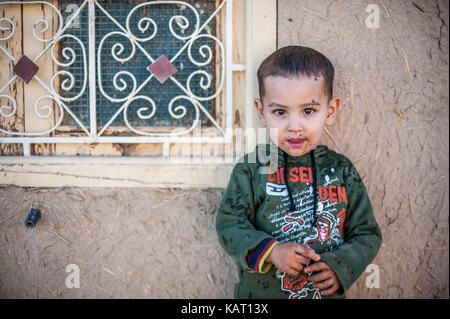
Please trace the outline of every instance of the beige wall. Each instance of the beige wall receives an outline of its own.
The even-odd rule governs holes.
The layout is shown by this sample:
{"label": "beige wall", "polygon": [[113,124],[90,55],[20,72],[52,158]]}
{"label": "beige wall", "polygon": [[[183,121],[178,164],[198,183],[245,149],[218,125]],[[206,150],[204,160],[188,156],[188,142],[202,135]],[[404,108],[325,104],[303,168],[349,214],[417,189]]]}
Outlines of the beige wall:
{"label": "beige wall", "polygon": [[[342,105],[337,122],[323,142],[352,159],[367,186],[384,238],[383,246],[374,262],[381,269],[380,288],[368,289],[365,284],[366,274],[351,288],[348,298],[448,298],[448,210],[448,168],[448,4],[444,1],[414,1],[421,10],[408,1],[373,1],[380,9],[380,29],[369,29],[365,26],[366,8],[372,1],[320,1],[278,0],[278,45],[303,44],[319,50],[331,59],[336,69],[335,93],[341,97]],[[0,188],[0,297],[56,298],[109,297],[124,298],[232,298],[236,274],[234,264],[217,243],[214,226],[215,214],[224,189],[88,188],[22,188],[7,186]],[[80,289],[68,289],[65,285],[67,264],[79,264],[81,280]],[[23,220],[32,205],[41,207],[44,215],[35,229],[25,229]]]}
{"label": "beige wall", "polygon": [[[380,289],[367,289],[365,285],[366,273],[351,289],[349,297],[380,298],[421,298],[448,297],[449,270],[448,257],[449,170],[448,51],[448,3],[444,1],[414,1],[415,5],[409,1],[314,1],[278,0],[278,46],[301,43],[319,50],[332,61],[336,69],[335,92],[341,99],[342,105],[336,125],[329,130],[332,140],[325,138],[324,143],[348,156],[356,165],[368,189],[374,208],[376,218],[381,227],[384,238],[382,248],[373,263],[380,266]],[[373,2],[380,8],[380,28],[372,29],[366,28],[366,7]]]}

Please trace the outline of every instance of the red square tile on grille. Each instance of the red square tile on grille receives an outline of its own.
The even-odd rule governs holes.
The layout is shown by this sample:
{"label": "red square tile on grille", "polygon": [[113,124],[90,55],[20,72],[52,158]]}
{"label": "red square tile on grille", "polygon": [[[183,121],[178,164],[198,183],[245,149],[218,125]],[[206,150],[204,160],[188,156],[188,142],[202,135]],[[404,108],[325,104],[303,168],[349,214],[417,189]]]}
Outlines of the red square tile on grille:
{"label": "red square tile on grille", "polygon": [[158,80],[161,84],[163,83],[169,78],[177,72],[178,72],[177,68],[169,61],[165,55],[162,55],[153,63],[147,68]]}
{"label": "red square tile on grille", "polygon": [[35,63],[26,56],[24,54],[19,60],[16,64],[13,69],[14,73],[22,79],[28,84],[37,72],[38,72],[39,68]]}

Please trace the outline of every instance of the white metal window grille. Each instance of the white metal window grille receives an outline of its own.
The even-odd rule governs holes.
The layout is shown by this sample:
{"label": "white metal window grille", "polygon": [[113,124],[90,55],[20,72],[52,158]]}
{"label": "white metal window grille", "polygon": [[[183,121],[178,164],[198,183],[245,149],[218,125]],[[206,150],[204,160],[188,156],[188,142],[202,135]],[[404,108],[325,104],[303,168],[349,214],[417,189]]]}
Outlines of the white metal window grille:
{"label": "white metal window grille", "polygon": [[[50,39],[41,36],[49,27],[49,22],[44,19],[36,21],[32,29],[22,32],[32,32],[35,39],[45,44],[45,48],[36,56],[22,57],[32,64],[49,53],[58,70],[48,83],[41,79],[39,72],[29,71],[30,66],[10,54],[3,42],[13,37],[15,33],[14,21],[7,17],[0,18],[0,50],[1,58],[11,59],[16,74],[5,83],[0,83],[0,116],[7,119],[17,115],[18,103],[14,97],[5,93],[6,88],[16,81],[37,81],[47,92],[35,100],[34,111],[41,120],[57,115],[54,127],[44,131],[20,132],[0,127],[0,143],[23,143],[24,155],[29,155],[30,143],[181,143],[204,142],[222,143],[231,141],[232,91],[232,72],[243,68],[232,63],[232,0],[212,1],[120,1],[98,0],[72,1],[60,0],[59,8],[47,1],[2,1],[0,6],[23,5],[35,5],[48,6],[56,13],[58,26],[57,31]],[[57,136],[57,128],[63,125],[76,125],[81,133],[74,136]],[[203,125],[215,128],[217,135],[205,137],[192,136],[193,129]],[[220,13],[226,17],[223,23],[226,31],[223,39],[217,36],[215,21]],[[215,107],[219,96],[223,96],[224,104],[222,125],[218,123],[215,113]],[[114,126],[125,126],[128,131],[120,136],[109,135],[107,129]],[[169,71],[155,71],[166,56]]]}

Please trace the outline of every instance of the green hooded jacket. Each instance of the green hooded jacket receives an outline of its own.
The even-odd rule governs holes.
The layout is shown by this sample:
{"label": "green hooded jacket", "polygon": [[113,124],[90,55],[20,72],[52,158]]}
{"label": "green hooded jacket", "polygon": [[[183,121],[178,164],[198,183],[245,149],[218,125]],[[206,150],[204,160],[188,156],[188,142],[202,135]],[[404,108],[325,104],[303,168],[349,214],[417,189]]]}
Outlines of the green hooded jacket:
{"label": "green hooded jacket", "polygon": [[302,272],[295,278],[277,269],[265,260],[276,242],[296,242],[310,245],[335,272],[342,287],[330,298],[345,298],[345,294],[375,257],[380,247],[382,238],[380,229],[373,215],[372,208],[366,189],[359,175],[350,160],[322,145],[311,152],[299,157],[291,157],[271,142],[258,145],[255,150],[241,158],[235,166],[231,175],[229,183],[217,213],[216,225],[219,241],[224,249],[238,263],[239,281],[235,287],[235,298],[322,298],[319,290],[312,287],[312,283],[307,281],[307,275]]}

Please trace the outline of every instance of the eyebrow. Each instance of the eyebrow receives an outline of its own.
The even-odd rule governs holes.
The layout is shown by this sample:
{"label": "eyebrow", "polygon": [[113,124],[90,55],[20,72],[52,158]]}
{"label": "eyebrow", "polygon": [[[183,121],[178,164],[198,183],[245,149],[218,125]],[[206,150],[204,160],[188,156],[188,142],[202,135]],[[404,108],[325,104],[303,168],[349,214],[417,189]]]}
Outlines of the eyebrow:
{"label": "eyebrow", "polygon": [[[303,103],[298,106],[302,107],[312,105],[319,105],[321,104],[315,101],[310,101],[312,102]],[[287,108],[287,106],[285,105],[274,102],[271,103],[267,106],[270,107],[282,107]]]}

